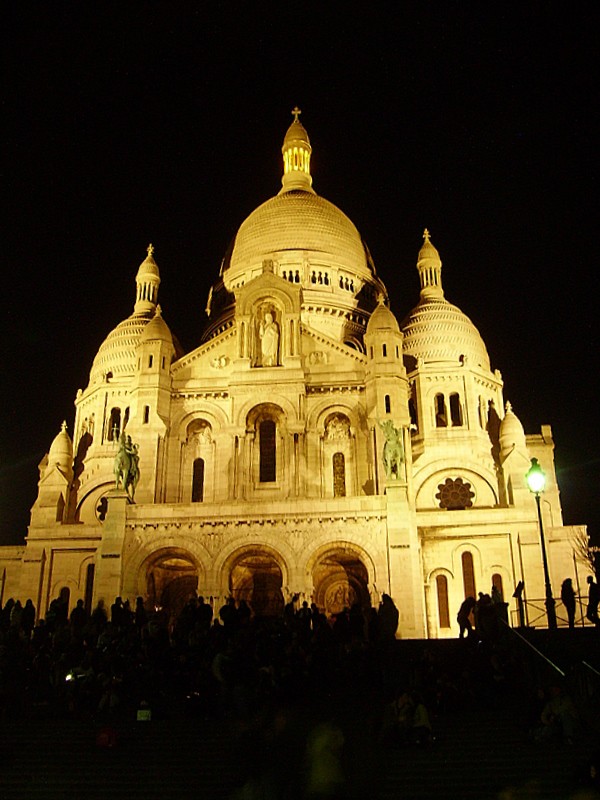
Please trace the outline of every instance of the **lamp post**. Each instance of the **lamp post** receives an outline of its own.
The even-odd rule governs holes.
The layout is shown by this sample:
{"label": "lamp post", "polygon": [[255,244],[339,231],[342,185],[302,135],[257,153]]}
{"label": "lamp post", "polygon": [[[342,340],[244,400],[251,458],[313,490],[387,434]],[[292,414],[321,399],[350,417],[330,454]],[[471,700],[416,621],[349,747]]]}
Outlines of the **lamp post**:
{"label": "lamp post", "polygon": [[542,557],[544,573],[545,587],[545,603],[549,630],[557,629],[557,624],[555,606],[555,602],[552,593],[546,550],[543,523],[541,511],[540,496],[544,490],[546,480],[545,475],[539,464],[538,459],[532,457],[530,468],[526,474],[526,478],[529,490],[535,495],[539,526]]}

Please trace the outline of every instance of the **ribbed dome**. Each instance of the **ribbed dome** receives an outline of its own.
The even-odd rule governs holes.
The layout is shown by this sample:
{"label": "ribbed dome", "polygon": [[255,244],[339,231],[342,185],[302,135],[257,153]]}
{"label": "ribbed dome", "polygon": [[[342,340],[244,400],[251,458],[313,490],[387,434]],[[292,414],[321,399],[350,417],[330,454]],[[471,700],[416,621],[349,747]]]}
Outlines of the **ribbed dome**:
{"label": "ribbed dome", "polygon": [[399,325],[395,316],[391,310],[382,303],[380,303],[373,312],[368,322],[366,331],[368,335],[376,330],[391,330],[394,332],[399,332]]}
{"label": "ribbed dome", "polygon": [[468,317],[459,309],[441,297],[424,297],[402,323],[401,328],[404,335],[404,353],[430,362],[456,362],[461,361],[490,370],[489,357],[484,343],[477,329]]}
{"label": "ribbed dome", "polygon": [[287,191],[269,199],[255,210],[241,225],[236,236],[229,264],[230,278],[249,268],[261,265],[264,259],[285,251],[296,250],[311,252],[330,260],[332,264],[347,267],[357,274],[372,277],[372,272],[368,264],[365,248],[356,227],[344,213],[330,202],[309,191]]}
{"label": "ribbed dome", "polygon": [[101,345],[95,358],[90,373],[90,383],[95,383],[104,380],[107,373],[111,373],[115,377],[121,377],[134,374],[136,366],[136,349],[142,333],[153,317],[153,313],[146,314],[133,314],[125,320],[120,323],[109,334]]}

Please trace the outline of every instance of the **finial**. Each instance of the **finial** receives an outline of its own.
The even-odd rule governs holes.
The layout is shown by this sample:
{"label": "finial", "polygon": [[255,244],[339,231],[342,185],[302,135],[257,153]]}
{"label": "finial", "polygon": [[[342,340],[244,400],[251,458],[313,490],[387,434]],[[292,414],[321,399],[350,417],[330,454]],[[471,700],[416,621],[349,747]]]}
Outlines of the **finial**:
{"label": "finial", "polygon": [[152,256],[154,252],[154,248],[153,244],[150,243],[148,246],[147,250],[148,256]]}
{"label": "finial", "polygon": [[160,305],[161,304],[157,304],[155,311],[155,316],[160,317],[162,316],[162,309]]}
{"label": "finial", "polygon": [[61,427],[61,431],[62,433],[66,433],[67,431],[67,425],[66,421],[67,420],[63,421]]}
{"label": "finial", "polygon": [[301,109],[299,109],[297,105],[291,112],[294,116],[294,122],[299,122],[298,118],[301,113]]}
{"label": "finial", "polygon": [[385,302],[385,296],[383,292],[378,292],[377,297],[377,301],[379,306],[383,306]]}
{"label": "finial", "polygon": [[505,408],[505,412],[508,413],[512,413],[512,406],[510,402],[511,401],[506,401]]}
{"label": "finial", "polygon": [[423,233],[423,237],[426,243],[430,241],[430,234],[428,229],[426,228],[425,228]]}

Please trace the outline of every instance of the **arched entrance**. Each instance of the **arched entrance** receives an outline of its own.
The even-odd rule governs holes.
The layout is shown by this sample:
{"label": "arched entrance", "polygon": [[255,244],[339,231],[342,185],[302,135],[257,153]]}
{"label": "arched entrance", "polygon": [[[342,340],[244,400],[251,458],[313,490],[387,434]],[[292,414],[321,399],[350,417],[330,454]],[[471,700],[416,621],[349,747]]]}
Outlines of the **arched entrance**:
{"label": "arched entrance", "polygon": [[236,601],[243,599],[247,602],[256,616],[278,616],[283,612],[284,601],[282,591],[282,574],[280,566],[272,555],[258,548],[243,552],[239,555],[233,563],[229,577],[229,591]]}
{"label": "arched entrance", "polygon": [[365,609],[371,606],[368,586],[368,571],[358,555],[348,550],[339,549],[329,551],[319,558],[313,569],[313,584],[315,588],[315,603],[329,615],[339,613],[345,608],[350,608],[354,603],[358,603]]}
{"label": "arched entrance", "polygon": [[162,550],[155,554],[145,563],[145,570],[146,598],[149,605],[158,609],[164,609],[173,618],[178,615],[187,601],[197,593],[199,572],[196,564],[189,554],[174,548]]}

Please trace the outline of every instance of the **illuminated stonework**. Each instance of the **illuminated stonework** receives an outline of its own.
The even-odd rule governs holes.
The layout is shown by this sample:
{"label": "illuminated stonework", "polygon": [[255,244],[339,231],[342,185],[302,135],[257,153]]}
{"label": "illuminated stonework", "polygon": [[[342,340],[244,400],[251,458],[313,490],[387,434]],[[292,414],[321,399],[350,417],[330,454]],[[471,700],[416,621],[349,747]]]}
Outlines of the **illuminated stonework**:
{"label": "illuminated stonework", "polygon": [[[548,478],[543,507],[548,534],[548,553],[554,586],[574,574],[568,528],[563,528],[550,427],[527,436],[512,409],[504,405],[502,376],[491,368],[487,349],[472,320],[443,297],[441,259],[427,230],[417,260],[421,297],[400,325],[389,307],[388,295],[357,228],[339,208],[316,193],[312,185],[310,140],[296,109],[282,146],[282,188],[243,221],[217,273],[207,303],[208,322],[199,347],[184,354],[157,305],[161,276],[152,244],[135,276],[132,314],[119,323],[109,319],[85,388],[78,391],[72,439],[64,425],[41,464],[39,486],[25,547],[0,549],[3,597],[33,598],[43,616],[51,599],[67,589],[71,602],[143,596],[148,603],[177,611],[194,590],[220,605],[230,593],[262,614],[277,613],[294,593],[333,614],[353,603],[376,605],[385,591],[399,608],[401,637],[449,636],[467,584],[487,593],[500,580],[506,598],[523,578],[530,599],[544,594],[535,503],[523,479],[532,457],[538,458]],[[114,487],[113,461],[122,429],[139,445],[140,478],[133,503]],[[386,431],[394,433],[393,467],[382,459]]]}

